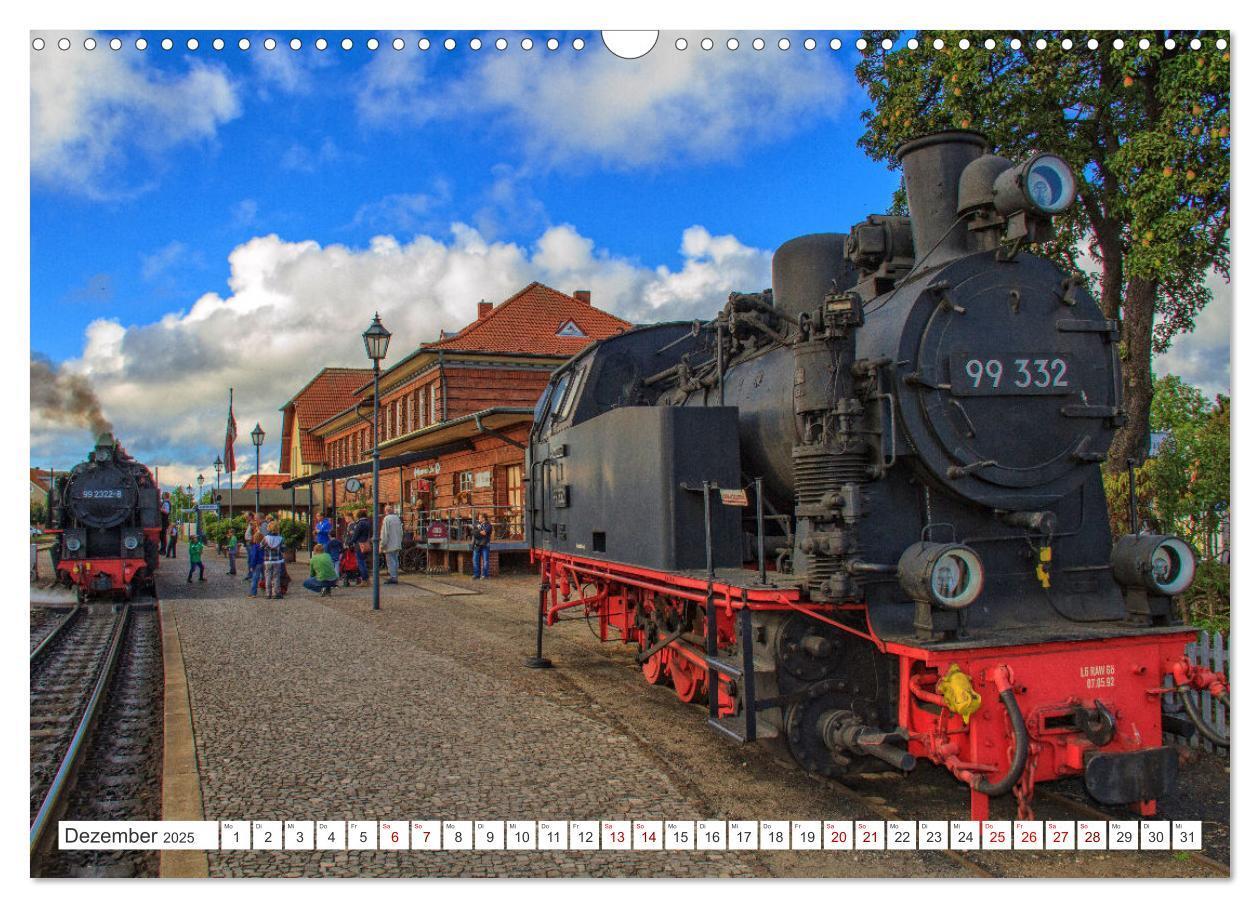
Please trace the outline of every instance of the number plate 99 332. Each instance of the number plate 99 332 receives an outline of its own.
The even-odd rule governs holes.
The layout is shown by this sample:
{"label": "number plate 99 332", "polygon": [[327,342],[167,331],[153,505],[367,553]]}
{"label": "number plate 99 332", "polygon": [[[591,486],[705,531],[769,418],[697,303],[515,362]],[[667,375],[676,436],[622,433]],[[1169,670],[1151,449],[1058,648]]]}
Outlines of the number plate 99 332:
{"label": "number plate 99 332", "polygon": [[1069,354],[1043,353],[1007,353],[996,355],[953,353],[950,357],[950,382],[953,394],[957,396],[988,395],[1065,395],[1073,392],[1075,373],[1073,357]]}

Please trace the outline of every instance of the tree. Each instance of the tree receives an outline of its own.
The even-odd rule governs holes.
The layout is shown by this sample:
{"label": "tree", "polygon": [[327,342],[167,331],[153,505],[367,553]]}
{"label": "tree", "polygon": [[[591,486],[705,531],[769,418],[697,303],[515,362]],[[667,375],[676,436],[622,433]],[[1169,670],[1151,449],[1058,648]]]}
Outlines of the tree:
{"label": "tree", "polygon": [[[1170,375],[1155,381],[1151,415],[1151,429],[1161,437],[1153,456],[1135,471],[1135,488],[1140,523],[1151,531],[1180,536],[1193,544],[1201,557],[1195,581],[1185,598],[1184,605],[1193,621],[1218,629],[1229,617],[1228,527],[1230,486],[1230,398],[1219,395],[1214,402],[1176,376]],[[1105,485],[1111,513],[1113,534],[1129,533],[1129,480],[1123,473],[1106,476]]]}
{"label": "tree", "polygon": [[[1077,173],[1081,203],[1057,219],[1058,235],[1041,250],[1092,282],[1106,316],[1120,321],[1122,382],[1128,421],[1112,441],[1108,469],[1122,473],[1130,456],[1141,464],[1148,454],[1153,355],[1164,350],[1176,335],[1193,330],[1196,315],[1211,298],[1205,280],[1209,269],[1229,277],[1229,52],[1215,48],[1228,32],[1152,33],[1070,32],[952,32],[917,35],[918,49],[909,49],[896,32],[867,32],[856,75],[873,105],[861,114],[867,128],[859,143],[872,157],[892,163],[895,147],[907,139],[940,129],[975,129],[989,136],[996,153],[1018,160],[1039,149],[1063,156]],[[1192,37],[1202,42],[1200,51],[1189,48]],[[1086,49],[1091,37],[1099,42],[1097,51]]]}

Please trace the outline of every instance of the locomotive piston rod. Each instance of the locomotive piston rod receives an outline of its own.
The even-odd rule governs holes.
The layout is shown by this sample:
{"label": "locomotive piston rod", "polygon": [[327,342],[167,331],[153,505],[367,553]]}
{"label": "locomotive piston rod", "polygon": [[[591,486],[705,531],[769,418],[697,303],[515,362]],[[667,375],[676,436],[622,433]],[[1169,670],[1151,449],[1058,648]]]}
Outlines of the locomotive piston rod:
{"label": "locomotive piston rod", "polygon": [[866,755],[879,759],[902,772],[912,771],[916,765],[916,757],[891,742],[905,739],[897,732],[883,732],[865,725],[853,713],[846,710],[831,710],[820,716],[817,726],[819,735],[828,748],[842,758],[846,752]]}

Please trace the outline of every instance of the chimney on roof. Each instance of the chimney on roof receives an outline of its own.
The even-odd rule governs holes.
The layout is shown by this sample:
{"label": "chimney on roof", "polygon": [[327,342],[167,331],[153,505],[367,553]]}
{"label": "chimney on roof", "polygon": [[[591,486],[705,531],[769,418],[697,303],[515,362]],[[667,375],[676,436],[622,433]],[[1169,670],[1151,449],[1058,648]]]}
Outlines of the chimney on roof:
{"label": "chimney on roof", "polygon": [[591,290],[575,290],[572,295],[581,302],[591,306]]}
{"label": "chimney on roof", "polygon": [[483,319],[489,315],[493,308],[493,303],[483,299],[477,303],[477,316],[478,320]]}

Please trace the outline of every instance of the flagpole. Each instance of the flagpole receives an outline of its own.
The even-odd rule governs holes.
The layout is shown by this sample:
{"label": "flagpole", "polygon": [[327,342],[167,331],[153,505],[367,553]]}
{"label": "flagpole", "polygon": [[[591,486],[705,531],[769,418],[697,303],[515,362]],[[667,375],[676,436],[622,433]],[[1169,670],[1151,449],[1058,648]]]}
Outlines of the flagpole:
{"label": "flagpole", "polygon": [[[228,511],[229,521],[233,518],[233,496],[234,474],[235,459],[233,450],[230,460],[233,469],[229,471],[229,504]],[[233,419],[233,395],[234,389],[229,388],[229,419]]]}

